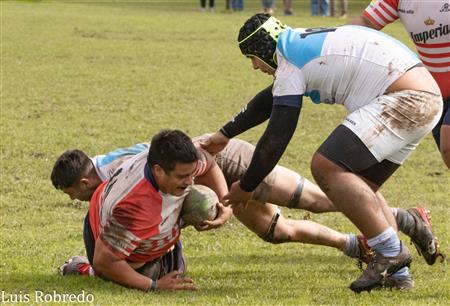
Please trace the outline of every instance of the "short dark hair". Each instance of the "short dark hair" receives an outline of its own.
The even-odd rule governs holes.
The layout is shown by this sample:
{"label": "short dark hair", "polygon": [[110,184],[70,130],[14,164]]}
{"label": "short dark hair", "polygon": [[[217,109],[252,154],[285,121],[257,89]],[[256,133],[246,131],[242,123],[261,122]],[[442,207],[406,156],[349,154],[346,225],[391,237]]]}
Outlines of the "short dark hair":
{"label": "short dark hair", "polygon": [[174,169],[177,163],[189,163],[196,162],[199,158],[197,151],[191,139],[186,134],[179,130],[162,130],[152,138],[147,161],[150,166],[158,164],[167,174]]}
{"label": "short dark hair", "polygon": [[67,188],[72,186],[76,182],[80,179],[84,172],[88,172],[87,171],[92,163],[89,157],[83,152],[79,150],[75,149],[73,150],[69,150],[63,153],[56,161],[51,174],[51,179],[53,186],[57,189]]}

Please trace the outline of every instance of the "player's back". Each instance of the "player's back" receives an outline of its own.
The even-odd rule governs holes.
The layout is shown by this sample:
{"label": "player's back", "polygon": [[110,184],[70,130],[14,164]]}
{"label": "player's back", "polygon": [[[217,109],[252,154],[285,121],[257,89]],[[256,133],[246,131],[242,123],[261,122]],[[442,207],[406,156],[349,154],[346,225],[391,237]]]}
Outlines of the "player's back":
{"label": "player's back", "polygon": [[316,103],[335,103],[342,104],[351,111],[355,110],[379,95],[383,94],[390,85],[409,69],[419,63],[417,56],[403,44],[385,34],[364,27],[354,26],[343,26],[338,28],[307,31],[307,29],[289,29],[282,33],[277,46],[279,57],[279,66],[277,70],[274,88],[274,96],[283,95],[283,87],[276,84],[286,78],[297,79],[301,87],[296,90],[301,94],[308,96]]}
{"label": "player's back", "polygon": [[104,181],[110,178],[118,167],[125,161],[139,153],[144,151],[148,151],[150,145],[146,143],[139,143],[132,146],[126,148],[122,148],[116,149],[105,154],[95,156],[91,158],[93,164],[98,175],[102,181]]}

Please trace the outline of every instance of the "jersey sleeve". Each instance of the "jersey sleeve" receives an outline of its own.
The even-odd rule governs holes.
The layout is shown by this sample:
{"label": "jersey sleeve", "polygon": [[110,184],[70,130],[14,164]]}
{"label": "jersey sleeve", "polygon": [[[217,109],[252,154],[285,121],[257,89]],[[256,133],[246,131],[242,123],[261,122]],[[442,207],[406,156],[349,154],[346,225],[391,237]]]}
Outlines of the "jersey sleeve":
{"label": "jersey sleeve", "polygon": [[212,160],[212,156],[206,151],[198,145],[196,145],[197,150],[199,158],[197,162],[196,168],[194,172],[194,176],[200,176],[205,174],[210,168],[213,161]]}
{"label": "jersey sleeve", "polygon": [[363,13],[363,16],[372,22],[372,23],[380,28],[384,28],[386,25],[391,23],[398,19],[398,4],[399,0],[373,0],[365,10]]}
{"label": "jersey sleeve", "polygon": [[275,79],[273,87],[273,105],[278,105],[296,107],[300,107],[301,96],[305,93],[306,85],[302,74],[297,67],[289,62],[278,52],[278,67],[276,72]]}

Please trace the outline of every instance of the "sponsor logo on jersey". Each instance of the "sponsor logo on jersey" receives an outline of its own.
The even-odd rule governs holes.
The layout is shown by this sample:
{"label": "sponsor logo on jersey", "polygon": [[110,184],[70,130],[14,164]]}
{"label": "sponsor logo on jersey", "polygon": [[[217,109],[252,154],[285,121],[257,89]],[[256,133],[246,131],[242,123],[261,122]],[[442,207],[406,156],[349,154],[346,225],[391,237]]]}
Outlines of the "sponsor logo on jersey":
{"label": "sponsor logo on jersey", "polygon": [[450,12],[450,5],[449,3],[445,3],[442,7],[440,11],[441,12]]}
{"label": "sponsor logo on jersey", "polygon": [[425,25],[434,25],[435,21],[436,20],[434,20],[429,17],[428,16],[428,20],[427,18],[424,22]]}
{"label": "sponsor logo on jersey", "polygon": [[351,119],[347,118],[345,118],[346,121],[355,126],[356,126],[356,122]]}
{"label": "sponsor logo on jersey", "polygon": [[409,9],[407,10],[403,10],[405,9],[398,8],[398,11],[404,14],[414,14],[414,10]]}
{"label": "sponsor logo on jersey", "polygon": [[[414,42],[419,43],[425,43],[430,39],[434,39],[443,36],[448,35],[450,32],[450,26],[449,24],[443,25],[444,24],[439,24],[439,26],[430,30],[417,33],[410,32],[410,35]],[[433,22],[434,24],[434,19]]]}

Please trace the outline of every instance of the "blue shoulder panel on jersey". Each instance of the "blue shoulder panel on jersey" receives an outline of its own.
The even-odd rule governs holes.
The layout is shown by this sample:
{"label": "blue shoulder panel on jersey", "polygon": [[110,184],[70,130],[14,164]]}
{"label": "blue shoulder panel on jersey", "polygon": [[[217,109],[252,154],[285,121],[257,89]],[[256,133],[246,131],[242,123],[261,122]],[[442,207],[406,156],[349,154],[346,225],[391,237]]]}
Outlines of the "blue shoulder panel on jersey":
{"label": "blue shoulder panel on jersey", "polygon": [[97,167],[99,168],[110,163],[119,158],[125,156],[132,155],[136,155],[148,149],[150,145],[143,143],[139,143],[141,144],[135,144],[134,146],[126,148],[121,148],[108,153],[105,155],[96,156],[97,163]]}
{"label": "blue shoulder panel on jersey", "polygon": [[380,31],[370,28],[364,26],[352,25],[346,25],[341,27],[353,27],[362,30],[367,31],[372,33],[383,37],[395,43],[410,54],[413,58],[417,59],[420,63],[420,60],[416,54],[409,48],[401,42],[398,40]]}
{"label": "blue shoulder panel on jersey", "polygon": [[285,96],[274,96],[273,99],[273,105],[290,106],[290,107],[301,108],[302,104],[302,95],[287,95]]}
{"label": "blue shoulder panel on jersey", "polygon": [[303,67],[312,60],[320,56],[324,41],[328,33],[327,32],[313,33],[303,33],[306,34],[302,39],[301,33],[289,28],[282,33],[277,43],[277,48],[286,60],[301,69]]}

